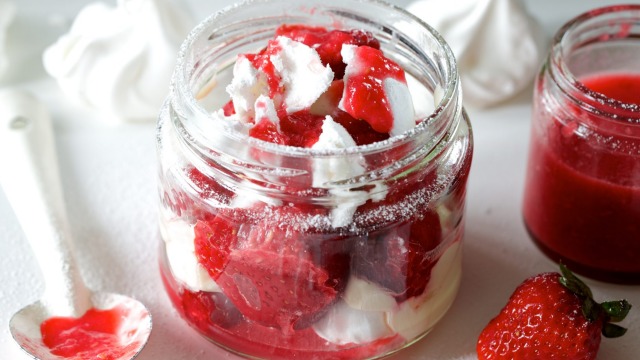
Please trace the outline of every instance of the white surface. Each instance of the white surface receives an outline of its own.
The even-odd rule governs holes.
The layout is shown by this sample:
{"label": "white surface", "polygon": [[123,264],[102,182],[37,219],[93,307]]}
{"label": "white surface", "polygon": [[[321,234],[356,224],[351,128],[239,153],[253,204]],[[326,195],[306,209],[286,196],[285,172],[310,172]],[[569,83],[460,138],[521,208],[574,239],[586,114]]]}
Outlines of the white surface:
{"label": "white surface", "polygon": [[[41,51],[65,31],[73,15],[88,1],[72,0],[16,0],[18,13],[9,30],[7,47],[12,61],[10,72],[0,87],[13,85],[34,91],[49,107],[53,115],[59,162],[72,230],[77,242],[78,261],[88,285],[96,289],[132,295],[146,304],[154,317],[154,327],[149,343],[138,360],[159,360],[238,359],[203,339],[181,321],[164,294],[157,267],[157,250],[159,242],[156,217],[155,142],[154,124],[107,125],[101,115],[81,107],[65,98],[53,80],[46,75],[41,64]],[[391,358],[395,360],[450,359],[475,359],[475,344],[480,330],[500,309],[516,286],[528,276],[545,271],[553,271],[557,268],[533,246],[523,227],[520,213],[530,119],[531,91],[526,91],[500,106],[489,110],[468,109],[474,127],[475,151],[469,186],[461,291],[450,311],[429,336],[408,350]],[[8,322],[12,313],[39,298],[43,288],[42,277],[20,227],[4,195],[0,192],[0,329],[0,359],[28,360],[9,336]],[[640,358],[640,286],[617,286],[587,280],[599,300],[625,297],[636,306],[623,324],[631,329],[624,338],[603,341],[599,359],[624,360]],[[527,0],[527,4],[540,20],[548,36],[569,18],[587,9],[615,2],[598,0],[579,1]],[[232,1],[188,0],[201,18]],[[396,0],[395,4],[406,5],[410,1]]]}

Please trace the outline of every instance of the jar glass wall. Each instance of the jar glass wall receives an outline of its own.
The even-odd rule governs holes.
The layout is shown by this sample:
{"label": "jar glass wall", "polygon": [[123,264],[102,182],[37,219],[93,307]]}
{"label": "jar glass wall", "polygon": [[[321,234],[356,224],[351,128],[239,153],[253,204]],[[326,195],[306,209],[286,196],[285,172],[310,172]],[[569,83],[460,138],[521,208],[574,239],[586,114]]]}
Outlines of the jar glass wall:
{"label": "jar glass wall", "polygon": [[[452,53],[441,37],[418,19],[396,7],[379,2],[332,0],[295,2],[276,0],[256,1],[228,8],[204,21],[191,34],[181,50],[171,92],[160,115],[158,129],[161,247],[161,271],[167,292],[179,313],[189,324],[214,343],[244,356],[273,359],[376,358],[397,351],[424,336],[447,311],[457,292],[461,274],[461,246],[465,189],[473,151],[470,124],[462,108],[459,80]],[[212,120],[211,113],[230,100],[224,92],[237,54],[259,51],[283,23],[369,31],[378,39],[385,54],[403,67],[408,77],[420,124],[406,133],[374,144],[337,150],[321,150],[278,145],[249,138]],[[329,166],[362,166],[358,175],[336,181],[316,183],[314,174]]]}
{"label": "jar glass wall", "polygon": [[606,281],[640,283],[640,147],[640,11],[640,5],[625,5],[596,9],[571,20],[556,35],[549,57],[538,76],[535,87],[530,151],[524,201],[524,219],[529,233],[539,247],[554,260],[561,261],[582,274]]}

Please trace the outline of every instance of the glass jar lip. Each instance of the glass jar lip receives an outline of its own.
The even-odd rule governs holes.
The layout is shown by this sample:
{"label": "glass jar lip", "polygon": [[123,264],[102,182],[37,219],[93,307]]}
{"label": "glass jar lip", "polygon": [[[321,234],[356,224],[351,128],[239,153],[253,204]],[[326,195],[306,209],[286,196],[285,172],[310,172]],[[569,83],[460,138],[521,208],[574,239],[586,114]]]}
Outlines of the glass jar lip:
{"label": "glass jar lip", "polygon": [[[428,126],[446,114],[445,110],[455,105],[455,97],[459,92],[459,77],[454,54],[444,39],[436,30],[421,19],[404,9],[381,0],[346,0],[342,3],[349,2],[353,4],[373,4],[401,14],[425,29],[442,49],[445,55],[444,72],[449,75],[441,96],[437,103],[433,112],[424,118],[413,128],[403,133],[375,143],[338,149],[315,149],[276,144],[241,134],[235,130],[227,129],[232,137],[237,140],[241,140],[249,145],[274,153],[278,153],[293,156],[338,156],[356,154],[364,154],[378,152],[403,144],[428,130]],[[267,4],[272,0],[244,0],[228,6],[210,15],[192,29],[182,44],[179,50],[171,85],[171,93],[176,92],[183,100],[183,106],[187,107],[190,112],[202,117],[211,117],[210,113],[197,102],[196,98],[188,85],[189,70],[187,61],[191,47],[215,21],[222,17],[256,4]],[[442,131],[434,145],[440,142],[446,135],[446,131]],[[305,1],[298,1],[300,5],[305,5]],[[292,4],[296,2],[292,0]]]}
{"label": "glass jar lip", "polygon": [[[640,125],[640,104],[630,103],[612,98],[589,88],[572,73],[564,57],[563,49],[569,40],[569,36],[590,20],[616,13],[631,12],[637,12],[640,20],[640,4],[620,4],[596,8],[583,13],[573,18],[563,25],[555,34],[552,40],[548,63],[552,64],[552,72],[557,69],[562,74],[553,78],[562,90],[564,94],[590,112],[605,116],[615,121],[625,121],[633,125]],[[603,111],[603,106],[607,109],[622,109],[630,116],[621,116],[608,111]]]}

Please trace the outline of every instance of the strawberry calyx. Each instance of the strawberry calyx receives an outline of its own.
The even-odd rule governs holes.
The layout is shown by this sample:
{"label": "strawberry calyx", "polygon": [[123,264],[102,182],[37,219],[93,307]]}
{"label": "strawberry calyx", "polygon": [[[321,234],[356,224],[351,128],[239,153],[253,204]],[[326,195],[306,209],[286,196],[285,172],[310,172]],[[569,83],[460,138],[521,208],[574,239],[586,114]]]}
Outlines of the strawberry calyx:
{"label": "strawberry calyx", "polygon": [[559,279],[560,283],[579,298],[582,304],[582,313],[589,322],[602,321],[602,336],[609,338],[614,338],[622,336],[626,333],[627,329],[613,323],[622,321],[628,314],[632,306],[626,299],[599,303],[594,300],[590,288],[581,280],[572,273],[564,264],[560,264],[560,268],[562,275]]}

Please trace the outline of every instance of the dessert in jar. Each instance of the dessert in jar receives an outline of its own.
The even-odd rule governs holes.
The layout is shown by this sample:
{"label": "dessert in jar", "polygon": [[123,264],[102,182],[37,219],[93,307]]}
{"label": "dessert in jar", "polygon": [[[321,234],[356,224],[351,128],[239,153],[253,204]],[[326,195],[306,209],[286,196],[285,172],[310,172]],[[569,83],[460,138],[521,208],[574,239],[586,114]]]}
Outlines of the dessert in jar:
{"label": "dessert in jar", "polygon": [[554,260],[563,262],[577,272],[601,280],[623,283],[640,283],[640,158],[640,40],[640,5],[623,5],[596,9],[579,16],[566,24],[556,35],[548,58],[538,76],[535,87],[530,151],[524,201],[524,220],[531,236],[539,247]]}
{"label": "dessert in jar", "polygon": [[469,122],[462,107],[459,81],[452,53],[441,37],[425,24],[405,11],[380,2],[331,0],[295,2],[276,0],[247,2],[214,15],[195,28],[181,49],[170,95],[161,111],[158,127],[160,194],[161,274],[173,306],[190,325],[217,345],[247,357],[275,359],[359,359],[383,357],[419,340],[441,319],[453,301],[460,282],[465,188],[471,161],[472,140]]}

